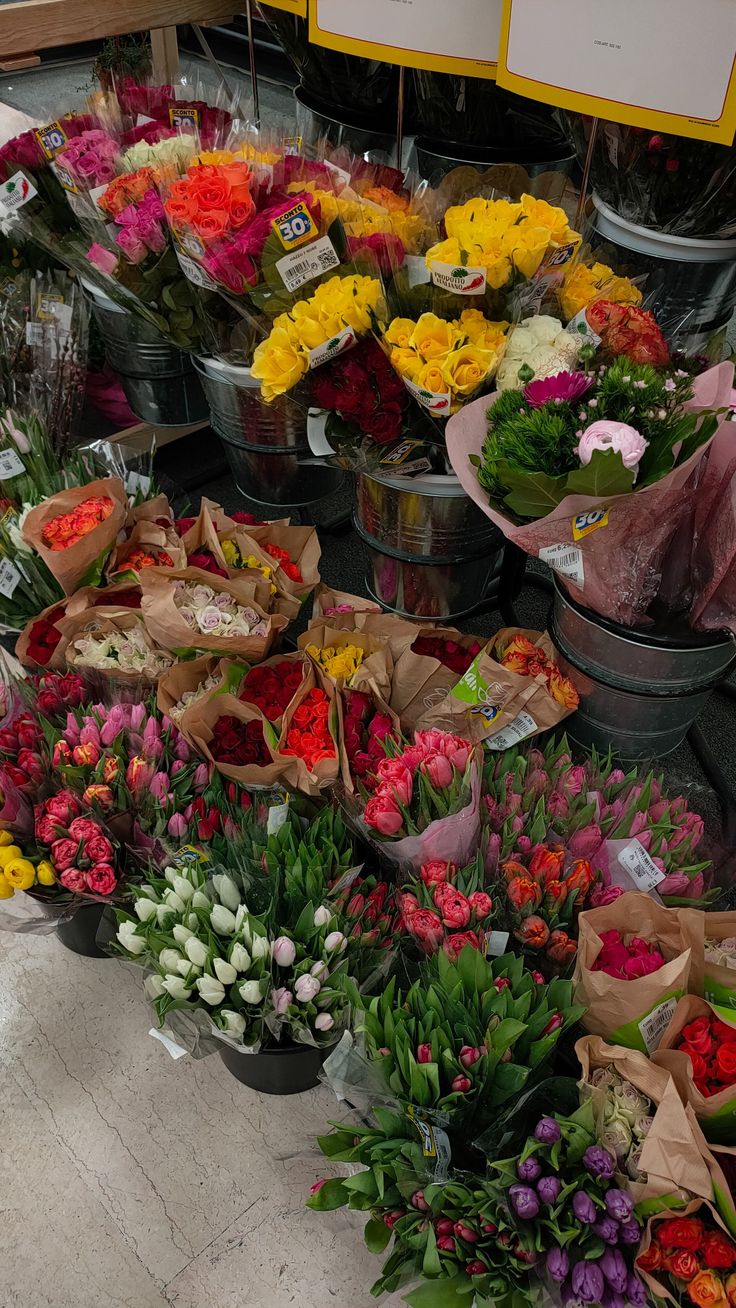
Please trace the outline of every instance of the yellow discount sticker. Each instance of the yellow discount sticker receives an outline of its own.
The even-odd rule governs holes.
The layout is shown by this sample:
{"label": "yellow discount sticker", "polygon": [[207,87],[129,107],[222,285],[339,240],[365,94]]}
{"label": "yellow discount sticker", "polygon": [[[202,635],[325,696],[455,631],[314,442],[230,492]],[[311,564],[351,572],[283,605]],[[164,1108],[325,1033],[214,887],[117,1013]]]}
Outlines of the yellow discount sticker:
{"label": "yellow discount sticker", "polygon": [[56,155],[66,144],[68,139],[64,130],[57,120],[43,127],[35,129],[35,135],[47,158],[53,159]]}
{"label": "yellow discount sticker", "polygon": [[599,508],[582,513],[572,518],[572,528],[574,541],[580,540],[592,533],[608,525],[609,517],[608,509]]}
{"label": "yellow discount sticker", "polygon": [[312,240],[318,236],[318,229],[305,203],[300,202],[273,221],[272,226],[285,249],[292,250]]}

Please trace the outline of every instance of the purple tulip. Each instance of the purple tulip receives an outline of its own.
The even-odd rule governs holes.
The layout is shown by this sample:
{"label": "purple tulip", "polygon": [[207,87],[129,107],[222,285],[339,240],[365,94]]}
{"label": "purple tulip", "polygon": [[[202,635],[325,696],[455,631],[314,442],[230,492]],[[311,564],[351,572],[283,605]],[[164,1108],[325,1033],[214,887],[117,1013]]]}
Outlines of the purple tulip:
{"label": "purple tulip", "polygon": [[604,1214],[599,1220],[593,1223],[592,1229],[596,1235],[609,1245],[614,1245],[618,1244],[620,1231],[619,1223],[614,1219]]}
{"label": "purple tulip", "polygon": [[617,1293],[609,1288],[604,1291],[601,1302],[603,1308],[626,1308],[626,1301],[624,1296]]}
{"label": "purple tulip", "polygon": [[589,1304],[599,1303],[605,1288],[605,1282],[603,1273],[595,1260],[583,1260],[574,1267],[571,1280],[573,1293],[584,1303]]}
{"label": "purple tulip", "polygon": [[550,1249],[546,1256],[546,1269],[548,1273],[553,1279],[559,1283],[563,1282],[567,1276],[569,1271],[569,1256],[566,1250],[556,1246]]}
{"label": "purple tulip", "polygon": [[629,1273],[625,1259],[620,1250],[607,1248],[599,1261],[600,1268],[609,1286],[618,1293],[625,1293],[627,1288],[627,1280]]}
{"label": "purple tulip", "polygon": [[559,1178],[554,1176],[544,1176],[539,1179],[536,1187],[538,1195],[542,1202],[550,1206],[554,1205],[557,1201],[562,1187],[562,1184]]}
{"label": "purple tulip", "polygon": [[612,1188],[607,1191],[604,1197],[606,1209],[610,1216],[620,1222],[628,1221],[633,1216],[633,1203],[628,1193],[622,1189]]}
{"label": "purple tulip", "polygon": [[180,760],[174,760],[169,769],[171,777],[179,775],[182,771],[186,770],[186,764]]}
{"label": "purple tulip", "polygon": [[533,1219],[539,1212],[539,1202],[536,1192],[527,1185],[515,1184],[509,1188],[509,1196],[512,1208],[518,1217],[522,1219]]}
{"label": "purple tulip", "polygon": [[553,1118],[546,1116],[541,1118],[535,1129],[534,1134],[535,1139],[541,1143],[548,1144],[555,1144],[561,1137],[561,1129],[557,1121]]}
{"label": "purple tulip", "polygon": [[521,1181],[530,1182],[534,1182],[540,1177],[541,1171],[541,1165],[536,1157],[530,1156],[531,1157],[517,1163],[517,1175]]}
{"label": "purple tulip", "polygon": [[640,1241],[642,1233],[642,1229],[637,1220],[633,1218],[620,1224],[619,1233],[619,1239],[621,1243],[638,1245]]}
{"label": "purple tulip", "polygon": [[595,1204],[589,1195],[583,1191],[579,1191],[574,1194],[572,1201],[572,1207],[578,1221],[584,1224],[591,1224],[596,1220],[597,1214],[597,1209]]}
{"label": "purple tulip", "polygon": [[583,1156],[583,1164],[588,1171],[597,1178],[607,1180],[613,1178],[615,1167],[615,1160],[608,1150],[598,1145],[594,1145],[587,1148]]}
{"label": "purple tulip", "polygon": [[634,1272],[629,1273],[626,1285],[626,1296],[630,1304],[635,1308],[644,1308],[647,1301],[647,1294],[646,1289],[642,1281]]}

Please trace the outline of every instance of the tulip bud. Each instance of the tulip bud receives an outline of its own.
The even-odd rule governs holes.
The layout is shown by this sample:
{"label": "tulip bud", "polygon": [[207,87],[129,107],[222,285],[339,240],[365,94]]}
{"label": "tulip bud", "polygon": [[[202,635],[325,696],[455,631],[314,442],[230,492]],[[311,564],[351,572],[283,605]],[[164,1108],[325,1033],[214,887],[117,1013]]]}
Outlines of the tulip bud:
{"label": "tulip bud", "polygon": [[534,1182],[541,1176],[541,1165],[538,1159],[533,1155],[526,1159],[520,1160],[517,1164],[517,1174],[520,1180],[528,1182]]}
{"label": "tulip bud", "polygon": [[596,1220],[597,1214],[597,1209],[595,1204],[589,1195],[583,1191],[579,1191],[574,1194],[572,1201],[572,1207],[578,1221],[584,1224],[591,1224]]}
{"label": "tulip bud", "polygon": [[226,935],[233,934],[236,929],[236,922],[234,914],[224,906],[219,904],[212,907],[210,918],[210,923],[213,931],[222,935]]}
{"label": "tulip bud", "polygon": [[430,1043],[424,1043],[417,1046],[416,1059],[417,1063],[424,1064],[433,1062],[432,1047]]}
{"label": "tulip bud", "polygon": [[251,961],[250,956],[247,951],[241,943],[236,941],[231,947],[229,954],[229,961],[232,967],[238,972],[245,972],[249,969]]}
{"label": "tulip bud", "polygon": [[315,927],[320,927],[328,925],[334,915],[329,908],[324,905],[320,905],[314,912],[313,922]]}
{"label": "tulip bud", "polygon": [[179,875],[174,878],[173,887],[174,892],[178,895],[180,899],[186,903],[192,898],[194,892],[192,884],[184,876]]}
{"label": "tulip bud", "polygon": [[437,1247],[439,1250],[455,1253],[455,1239],[450,1235],[444,1235],[438,1237],[436,1241]]}
{"label": "tulip bud", "polygon": [[206,945],[193,934],[184,942],[184,951],[188,960],[196,966],[200,968],[204,967],[207,962],[209,954]]}
{"label": "tulip bud", "polygon": [[223,873],[213,878],[218,896],[222,904],[232,912],[236,912],[241,905],[241,896],[235,883],[228,875]]}
{"label": "tulip bud", "polygon": [[459,1055],[459,1060],[464,1068],[469,1069],[480,1057],[480,1049],[466,1045],[461,1048]]}
{"label": "tulip bud", "polygon": [[194,933],[189,927],[183,924],[176,924],[172,930],[172,934],[175,941],[180,945],[185,945],[188,940],[193,937]]}
{"label": "tulip bud", "polygon": [[534,1134],[535,1139],[541,1143],[548,1144],[555,1144],[561,1137],[561,1129],[557,1121],[553,1118],[546,1116],[541,1118],[535,1129]]}
{"label": "tulip bud", "polygon": [[308,973],[298,977],[294,986],[294,991],[297,1001],[301,1003],[308,1003],[315,999],[321,988],[320,983],[317,978]]}
{"label": "tulip bud", "polygon": [[242,1037],[245,1031],[246,1025],[246,1021],[243,1015],[233,1010],[222,1009],[219,1014],[221,1029],[228,1034],[237,1038]]}
{"label": "tulip bud", "polygon": [[469,1243],[473,1243],[477,1242],[479,1237],[477,1232],[472,1228],[462,1221],[457,1221],[454,1225],[454,1232],[457,1237]]}
{"label": "tulip bud", "polygon": [[237,972],[234,966],[225,960],[219,957],[215,957],[213,961],[213,969],[219,981],[225,986],[230,986],[237,980]]}
{"label": "tulip bud", "polygon": [[333,931],[325,938],[324,947],[327,952],[343,952],[347,946],[347,940],[343,933],[339,931]]}
{"label": "tulip bud", "polygon": [[262,994],[259,981],[254,980],[249,980],[241,983],[239,987],[239,993],[244,1003],[253,1005],[262,1002],[264,995]]}
{"label": "tulip bud", "polygon": [[121,946],[129,953],[135,956],[142,954],[146,948],[146,943],[144,938],[136,934],[136,924],[131,921],[124,921],[120,925],[116,934],[116,937]]}
{"label": "tulip bud", "polygon": [[472,1083],[469,1078],[463,1075],[458,1075],[451,1081],[451,1089],[453,1092],[466,1093],[472,1089]]}
{"label": "tulip bud", "polygon": [[254,961],[265,959],[269,957],[271,951],[271,947],[267,938],[263,936],[254,935],[252,940],[251,951],[252,957]]}
{"label": "tulip bud", "polygon": [[153,901],[145,897],[141,897],[136,899],[134,910],[140,921],[145,922],[156,916],[157,906]]}
{"label": "tulip bud", "polygon": [[490,1270],[481,1260],[476,1259],[468,1262],[465,1268],[467,1274],[472,1276],[479,1275],[484,1275]]}
{"label": "tulip bud", "polygon": [[384,1215],[383,1220],[385,1225],[391,1229],[405,1214],[405,1210],[401,1209],[397,1209]]}
{"label": "tulip bud", "polygon": [[334,1019],[328,1012],[322,1012],[316,1017],[314,1025],[316,1030],[323,1032],[331,1030],[334,1025]]}
{"label": "tulip bud", "polygon": [[178,964],[182,959],[182,954],[177,950],[170,948],[165,948],[160,951],[158,958],[159,964],[166,972],[176,972]]}
{"label": "tulip bud", "polygon": [[294,997],[291,991],[282,986],[271,991],[271,1000],[275,1013],[280,1016],[285,1014]]}
{"label": "tulip bud", "polygon": [[197,979],[196,986],[203,1000],[207,1003],[213,1006],[222,1003],[225,997],[225,991],[223,985],[215,978],[209,975],[205,975]]}
{"label": "tulip bud", "polygon": [[195,891],[192,897],[190,904],[190,908],[205,908],[209,909],[211,905],[208,897],[203,891]]}
{"label": "tulip bud", "polygon": [[313,1195],[319,1192],[319,1191],[327,1182],[327,1178],[321,1178],[314,1182],[311,1186],[309,1192],[310,1195]]}
{"label": "tulip bud", "polygon": [[272,951],[273,960],[278,966],[287,968],[293,966],[296,956],[296,946],[292,940],[284,936],[280,936],[274,941]]}
{"label": "tulip bud", "polygon": [[434,1224],[437,1235],[451,1235],[454,1230],[454,1224],[451,1218],[438,1218]]}

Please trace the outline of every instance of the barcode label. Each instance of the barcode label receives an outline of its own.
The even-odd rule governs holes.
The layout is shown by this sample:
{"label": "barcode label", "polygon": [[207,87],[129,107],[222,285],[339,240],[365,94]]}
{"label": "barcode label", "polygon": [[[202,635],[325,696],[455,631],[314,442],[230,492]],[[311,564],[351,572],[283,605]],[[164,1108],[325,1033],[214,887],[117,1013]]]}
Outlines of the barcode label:
{"label": "barcode label", "polygon": [[9,448],[0,451],[0,480],[6,480],[22,474],[26,471],[24,463],[15,450]]}
{"label": "barcode label", "polygon": [[657,1049],[662,1037],[672,1018],[678,1002],[677,998],[671,997],[659,1005],[637,1024],[648,1051],[651,1054]]}
{"label": "barcode label", "polygon": [[9,559],[3,558],[0,562],[0,595],[6,598],[11,598],[21,578],[21,573]]}
{"label": "barcode label", "polygon": [[485,743],[488,750],[506,750],[538,730],[537,723],[528,712],[522,711],[506,726],[489,738]]}
{"label": "barcode label", "polygon": [[323,344],[308,351],[309,370],[314,369],[323,365],[354,347],[358,343],[353,328],[347,327]]}
{"label": "barcode label", "polygon": [[339,267],[340,260],[329,237],[324,236],[308,247],[291,252],[277,261],[276,268],[286,289],[292,291],[333,268]]}
{"label": "barcode label", "polygon": [[576,583],[581,586],[584,584],[584,567],[582,550],[572,545],[558,544],[540,549],[539,558],[546,563],[556,572],[563,577]]}
{"label": "barcode label", "polygon": [[655,888],[667,875],[656,866],[649,854],[637,839],[634,839],[620,851],[617,857],[617,861],[630,875],[639,889],[647,893]]}
{"label": "barcode label", "polygon": [[177,259],[182,270],[189,281],[201,288],[211,290],[217,290],[217,283],[210,275],[191,258],[179,249],[175,249]]}

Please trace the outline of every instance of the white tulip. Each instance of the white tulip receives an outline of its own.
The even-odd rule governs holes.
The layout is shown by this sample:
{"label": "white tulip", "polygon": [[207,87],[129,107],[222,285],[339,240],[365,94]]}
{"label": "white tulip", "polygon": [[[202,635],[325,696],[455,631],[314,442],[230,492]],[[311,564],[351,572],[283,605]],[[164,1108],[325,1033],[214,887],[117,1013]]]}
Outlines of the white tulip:
{"label": "white tulip", "polygon": [[146,948],[146,943],[144,938],[135,934],[136,930],[136,924],[130,921],[125,921],[121,923],[117,933],[117,939],[122,947],[131,954],[136,956],[142,954]]}
{"label": "white tulip", "polygon": [[263,998],[259,982],[254,980],[250,980],[242,983],[239,987],[239,993],[244,1002],[251,1004],[256,1004],[262,1002]]}
{"label": "white tulip", "polygon": [[177,975],[168,975],[163,978],[162,985],[163,989],[173,998],[179,1000],[185,1000],[189,998],[192,992],[191,989],[186,987],[183,978]]}
{"label": "white tulip", "polygon": [[177,966],[177,970],[179,974],[186,978],[192,976],[200,975],[201,968],[194,965],[187,959],[182,959]]}
{"label": "white tulip", "polygon": [[251,961],[250,956],[242,944],[236,941],[231,948],[229,956],[229,961],[233,968],[238,972],[245,972],[249,969]]}
{"label": "white tulip", "polygon": [[216,976],[223,985],[228,986],[232,985],[237,979],[237,971],[235,967],[222,958],[216,957],[213,961],[213,966]]}
{"label": "white tulip", "polygon": [[165,992],[161,977],[157,974],[153,974],[144,980],[144,992],[149,1001],[153,1001],[157,999]]}
{"label": "white tulip", "polygon": [[210,901],[206,894],[200,890],[196,890],[191,899],[190,907],[195,908],[210,908]]}
{"label": "white tulip", "polygon": [[164,871],[164,878],[171,885],[173,885],[175,879],[179,874],[179,869],[169,865]]}
{"label": "white tulip", "polygon": [[347,940],[343,933],[339,931],[333,931],[325,938],[324,945],[326,952],[343,952],[347,946]]}
{"label": "white tulip", "polygon": [[234,934],[236,928],[236,920],[234,914],[224,906],[218,904],[213,906],[210,919],[212,930],[222,935]]}
{"label": "white tulip", "polygon": [[197,979],[196,984],[197,988],[203,1000],[210,1005],[215,1006],[221,1003],[225,997],[225,990],[221,983],[215,978],[207,974]]}
{"label": "white tulip", "polygon": [[324,960],[318,960],[310,969],[310,974],[321,982],[323,982],[329,971],[329,964]]}
{"label": "white tulip", "polygon": [[136,900],[134,908],[137,916],[141,922],[146,922],[157,915],[157,906],[152,900],[141,897]]}
{"label": "white tulip", "polygon": [[164,892],[164,900],[170,910],[176,913],[184,913],[186,910],[186,904],[181,898],[172,888]]}
{"label": "white tulip", "polygon": [[241,906],[241,898],[235,883],[228,875],[223,873],[218,876],[213,877],[219,899],[224,906],[234,912]]}
{"label": "white tulip", "polygon": [[270,945],[268,939],[263,936],[255,935],[252,940],[251,953],[254,961],[265,959],[269,957],[270,953]]}
{"label": "white tulip", "polygon": [[281,967],[290,968],[294,963],[296,956],[296,947],[293,941],[284,936],[280,936],[273,942],[272,955],[275,963]]}
{"label": "white tulip", "polygon": [[193,931],[188,927],[183,924],[177,924],[173,927],[172,934],[177,943],[181,945],[185,945],[187,940],[193,936]]}
{"label": "white tulip", "polygon": [[182,954],[178,951],[172,948],[167,947],[162,950],[159,955],[159,964],[168,972],[174,972],[178,969],[178,965],[182,958]]}
{"label": "white tulip", "polygon": [[334,1025],[334,1019],[330,1014],[323,1012],[316,1017],[314,1025],[316,1030],[323,1032],[331,1030]]}
{"label": "white tulip", "polygon": [[247,918],[248,914],[247,906],[243,903],[240,903],[236,911],[236,929],[240,930]]}
{"label": "white tulip", "polygon": [[164,926],[173,915],[173,909],[166,903],[161,903],[157,908],[157,921],[159,925]]}
{"label": "white tulip", "polygon": [[240,938],[247,949],[250,949],[252,944],[252,935],[248,920],[242,920],[239,924],[238,920],[239,913],[236,913],[236,922],[238,925],[238,929]]}
{"label": "white tulip", "polygon": [[179,875],[174,879],[173,888],[177,895],[186,903],[191,899],[194,893],[193,887],[187,879]]}
{"label": "white tulip", "polygon": [[146,885],[137,888],[137,892],[140,897],[148,898],[155,903],[160,903],[158,893],[152,886]]}
{"label": "white tulip", "polygon": [[328,925],[334,915],[325,905],[320,905],[314,913],[313,921],[315,926],[318,927]]}
{"label": "white tulip", "polygon": [[195,913],[190,913],[186,919],[186,924],[193,934],[199,930],[199,919]]}
{"label": "white tulip", "polygon": [[199,967],[204,967],[207,961],[209,952],[205,944],[194,936],[192,936],[185,942],[184,949],[189,961]]}
{"label": "white tulip", "polygon": [[224,1021],[223,1030],[228,1034],[233,1036],[240,1037],[244,1034],[246,1026],[246,1021],[243,1015],[232,1010],[228,1010],[222,1009],[220,1016]]}

